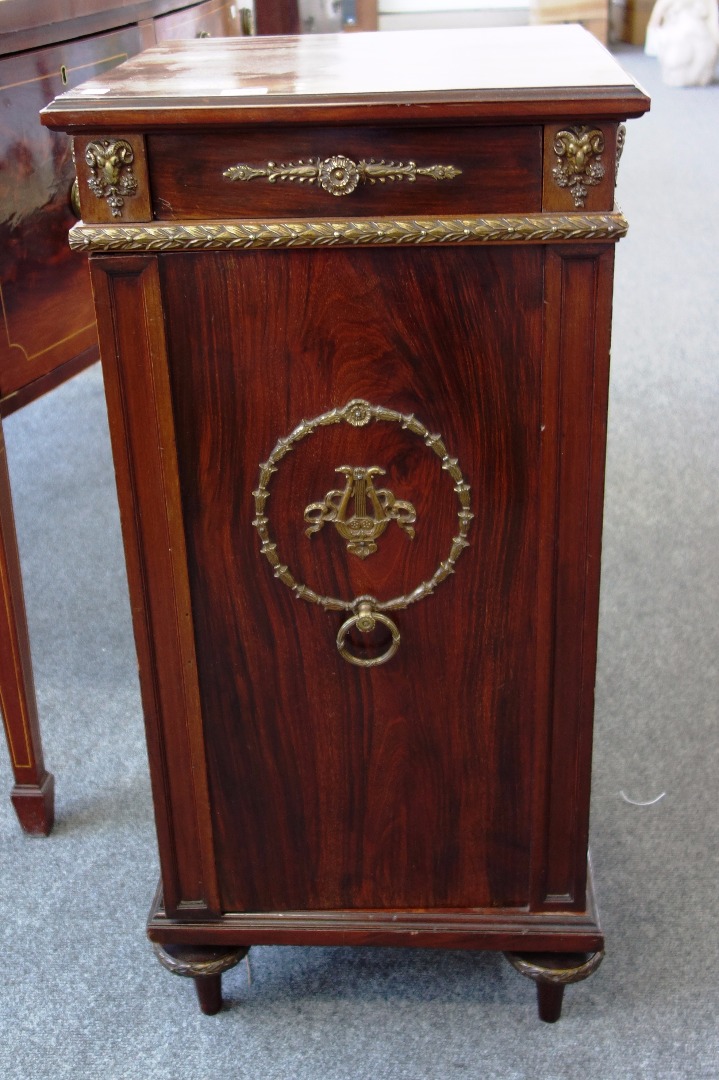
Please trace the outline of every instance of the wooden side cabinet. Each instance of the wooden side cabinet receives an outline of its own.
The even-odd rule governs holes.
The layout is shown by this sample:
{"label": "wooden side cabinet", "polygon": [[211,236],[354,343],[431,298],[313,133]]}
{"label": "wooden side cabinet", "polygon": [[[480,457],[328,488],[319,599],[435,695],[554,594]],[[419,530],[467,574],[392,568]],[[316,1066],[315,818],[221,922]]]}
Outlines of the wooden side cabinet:
{"label": "wooden side cabinet", "polygon": [[71,245],[90,254],[141,670],[162,873],[148,931],[164,966],[194,978],[204,1011],[220,1008],[220,974],[256,943],[389,945],[503,950],[538,985],[540,1016],[557,1020],[564,986],[595,970],[604,946],[590,883],[587,847],[613,247],[627,227],[612,195],[624,121],[647,110],[648,100],[588,32],[564,27],[495,31],[354,35],[212,45],[212,86],[196,76],[207,53],[189,45],[154,49],[50,105],[42,121],[74,135],[83,220],[71,230]]}

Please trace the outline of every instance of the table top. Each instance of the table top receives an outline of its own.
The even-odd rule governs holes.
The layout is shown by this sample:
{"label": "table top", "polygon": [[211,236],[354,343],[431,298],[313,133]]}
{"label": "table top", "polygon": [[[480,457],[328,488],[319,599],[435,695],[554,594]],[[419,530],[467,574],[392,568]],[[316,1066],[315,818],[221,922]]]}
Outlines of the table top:
{"label": "table top", "polygon": [[637,116],[648,109],[648,98],[601,44],[581,27],[570,25],[467,30],[417,31],[189,41],[156,46],[122,65],[59,96],[43,113],[43,122],[54,127],[87,127],[90,112],[101,121],[141,127],[164,126],[173,112],[172,122],[223,124],[239,118],[245,122],[293,122],[304,119],[326,122],[414,121],[487,114],[526,115],[527,110],[546,116],[567,114],[567,103],[596,102],[608,115]]}

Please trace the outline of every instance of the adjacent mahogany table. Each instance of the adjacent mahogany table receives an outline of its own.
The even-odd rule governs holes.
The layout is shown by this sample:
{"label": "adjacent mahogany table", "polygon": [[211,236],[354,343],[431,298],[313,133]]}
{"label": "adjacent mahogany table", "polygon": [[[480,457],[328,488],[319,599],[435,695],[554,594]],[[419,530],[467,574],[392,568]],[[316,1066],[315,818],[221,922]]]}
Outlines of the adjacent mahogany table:
{"label": "adjacent mahogany table", "polygon": [[194,978],[204,1011],[219,1009],[221,973],[256,943],[388,945],[503,950],[538,986],[541,1017],[558,1019],[564,985],[587,976],[601,961],[603,942],[591,891],[587,847],[613,247],[627,227],[612,195],[625,119],[645,112],[649,101],[590,35],[576,27],[234,41],[155,48],[53,102],[42,121],[74,135],[83,220],[72,229],[71,245],[90,254],[141,672],[162,873],[148,931],[164,966]]}
{"label": "adjacent mahogany table", "polygon": [[[41,129],[37,113],[56,94],[112,67],[157,41],[180,37],[238,34],[248,29],[247,10],[228,0],[0,0],[0,319],[0,414],[3,418],[98,360],[97,332],[86,261],[67,246],[67,230],[79,214],[70,142],[64,135]],[[27,833],[48,834],[54,815],[54,778],[44,767],[10,487],[0,419],[0,705],[15,783],[11,797],[21,825]]]}

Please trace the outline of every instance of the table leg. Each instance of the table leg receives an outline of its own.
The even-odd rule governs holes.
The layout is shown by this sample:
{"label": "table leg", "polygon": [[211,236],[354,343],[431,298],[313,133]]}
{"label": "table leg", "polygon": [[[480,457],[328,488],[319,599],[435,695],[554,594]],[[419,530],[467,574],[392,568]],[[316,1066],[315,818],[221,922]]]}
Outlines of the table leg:
{"label": "table leg", "polygon": [[11,800],[24,832],[37,835],[47,835],[52,828],[54,817],[54,779],[44,766],[31,662],[29,641],[4,439],[0,423],[0,704],[15,783],[11,793]]}

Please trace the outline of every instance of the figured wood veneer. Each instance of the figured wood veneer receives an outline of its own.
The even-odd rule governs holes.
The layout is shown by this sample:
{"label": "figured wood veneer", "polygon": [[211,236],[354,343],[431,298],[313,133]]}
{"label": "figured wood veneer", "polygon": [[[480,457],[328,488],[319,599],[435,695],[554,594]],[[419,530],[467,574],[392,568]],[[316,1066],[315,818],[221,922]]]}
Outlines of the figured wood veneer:
{"label": "figured wood veneer", "polygon": [[[510,950],[513,964],[537,981],[541,1018],[556,1021],[565,984],[583,978],[599,964],[603,942],[592,894],[587,848],[611,297],[614,243],[627,226],[613,202],[617,124],[649,103],[593,40],[574,28],[520,33],[352,36],[218,46],[210,85],[198,85],[196,47],[156,51],[45,110],[44,123],[71,129],[81,141],[122,131],[147,152],[147,198],[112,224],[97,214],[73,232],[73,244],[90,249],[136,629],[163,874],[147,931],[197,983],[205,1009],[220,1006],[218,978],[195,961],[198,946],[237,949],[260,943],[399,945]],[[307,179],[333,154],[353,161],[402,160],[461,169],[450,179],[361,183],[345,198],[306,181],[227,178],[228,167],[312,161]],[[307,507],[335,509],[347,475],[365,469],[413,515],[412,534],[391,521],[360,559],[331,521],[308,535]],[[340,656],[335,639],[354,602],[357,613],[390,610],[400,647],[385,663],[361,668]],[[581,213],[570,179],[588,163],[577,158],[557,183],[555,135],[585,123],[602,130]],[[451,463],[471,492],[466,549],[436,578],[459,529]],[[359,617],[344,631],[354,653],[375,660],[387,650],[389,630],[379,622],[363,633]]]}

